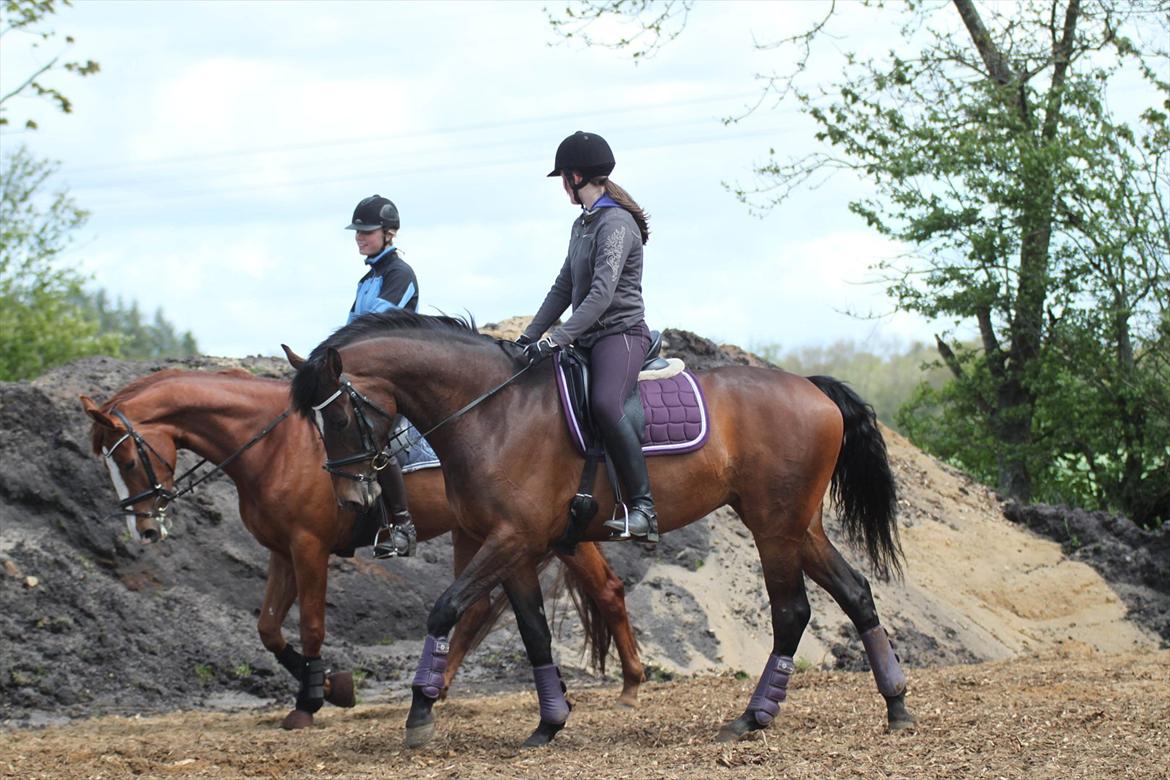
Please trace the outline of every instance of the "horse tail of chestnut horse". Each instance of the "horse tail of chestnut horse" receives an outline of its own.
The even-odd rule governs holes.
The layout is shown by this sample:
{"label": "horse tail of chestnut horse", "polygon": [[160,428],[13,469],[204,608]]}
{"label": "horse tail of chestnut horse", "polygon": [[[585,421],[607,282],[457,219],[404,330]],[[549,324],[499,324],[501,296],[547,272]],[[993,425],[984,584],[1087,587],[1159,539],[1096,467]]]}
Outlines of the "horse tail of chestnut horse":
{"label": "horse tail of chestnut horse", "polygon": [[560,568],[560,573],[550,595],[556,594],[563,587],[567,588],[569,595],[579,617],[583,628],[585,647],[588,651],[590,666],[596,671],[604,675],[606,669],[606,661],[614,638],[598,602],[583,586],[576,573],[563,564]]}
{"label": "horse tail of chestnut horse", "polygon": [[902,555],[896,519],[897,498],[895,482],[890,468],[885,442],[878,427],[874,410],[843,382],[829,376],[813,376],[807,378],[837,405],[844,419],[844,439],[832,479],[831,493],[851,542],[864,547],[877,575],[886,580],[892,573],[900,577],[902,569]]}

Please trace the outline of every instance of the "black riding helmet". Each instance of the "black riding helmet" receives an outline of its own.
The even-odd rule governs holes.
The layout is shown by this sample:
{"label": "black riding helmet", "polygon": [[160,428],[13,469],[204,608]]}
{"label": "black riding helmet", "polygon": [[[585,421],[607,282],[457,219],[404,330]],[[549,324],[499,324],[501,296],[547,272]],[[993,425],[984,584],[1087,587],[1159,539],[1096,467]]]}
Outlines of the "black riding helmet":
{"label": "black riding helmet", "polygon": [[360,200],[353,213],[352,222],[346,229],[359,231],[384,230],[398,230],[400,226],[400,219],[398,209],[392,201],[376,194]]}
{"label": "black riding helmet", "polygon": [[609,175],[615,167],[614,155],[608,143],[600,135],[578,131],[563,140],[556,150],[554,170],[547,175],[551,177],[561,176],[562,172],[577,171],[588,180],[596,177]]}

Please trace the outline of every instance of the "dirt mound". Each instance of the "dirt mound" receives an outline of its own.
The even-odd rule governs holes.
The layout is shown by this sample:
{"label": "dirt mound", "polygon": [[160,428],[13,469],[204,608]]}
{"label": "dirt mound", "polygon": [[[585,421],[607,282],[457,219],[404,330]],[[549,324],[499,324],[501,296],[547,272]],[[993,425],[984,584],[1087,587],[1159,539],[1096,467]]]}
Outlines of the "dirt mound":
{"label": "dirt mound", "polygon": [[[172,535],[165,543],[143,548],[132,542],[120,520],[102,518],[114,508],[115,494],[103,465],[88,452],[88,422],[76,399],[81,392],[102,399],[132,379],[170,365],[208,370],[239,365],[266,376],[288,376],[284,361],[203,359],[158,365],[97,358],[65,366],[33,382],[0,384],[0,600],[0,690],[6,723],[41,723],[83,714],[148,712],[190,706],[242,706],[291,701],[293,683],[261,646],[254,628],[268,557],[239,521],[234,486],[221,476],[173,509]],[[986,661],[1078,642],[1109,651],[1152,647],[1153,636],[1126,617],[1126,604],[1096,571],[1046,540],[1003,519],[994,496],[887,432],[891,458],[901,491],[901,523],[909,573],[902,583],[873,583],[879,609],[909,665]],[[629,543],[604,548],[626,583],[629,608],[647,661],[657,677],[711,670],[746,670],[753,679],[771,648],[769,612],[753,541],[729,509],[665,537],[654,551]],[[424,544],[415,560],[334,559],[329,574],[326,662],[359,671],[367,696],[404,689],[413,670],[428,608],[450,580],[450,547],[446,539]],[[812,588],[813,621],[797,655],[814,666],[860,669],[865,664],[855,632],[829,597]],[[465,667],[459,685],[530,685],[530,673],[513,621],[508,617]],[[761,362],[747,353],[680,331],[666,331],[665,350],[697,367]],[[580,654],[581,630],[563,599],[549,605],[559,635],[555,652],[572,685],[591,679]],[[1149,615],[1165,615],[1167,601],[1151,589]],[[523,319],[500,324],[500,335],[518,335]],[[295,636],[295,610],[285,630]],[[844,538],[830,521],[830,535]]]}
{"label": "dirt mound", "polygon": [[648,684],[637,711],[613,709],[609,689],[571,687],[575,706],[567,726],[548,749],[520,750],[518,746],[538,720],[535,698],[531,693],[459,698],[437,708],[438,734],[431,744],[415,751],[401,748],[406,703],[363,705],[352,711],[324,710],[313,729],[292,734],[276,729],[284,710],[243,713],[182,713],[150,718],[104,718],[30,732],[0,733],[0,775],[36,780],[126,777],[209,778],[497,778],[597,777],[606,778],[875,778],[1051,778],[1093,780],[1109,777],[1165,778],[1170,732],[1165,727],[1170,690],[1165,673],[1169,653],[1109,656],[1080,651],[1054,656],[911,672],[911,706],[919,719],[916,731],[886,734],[883,707],[868,675],[810,671],[795,675],[779,719],[769,730],[732,746],[711,743],[718,725],[740,713],[755,682],[726,675]]}

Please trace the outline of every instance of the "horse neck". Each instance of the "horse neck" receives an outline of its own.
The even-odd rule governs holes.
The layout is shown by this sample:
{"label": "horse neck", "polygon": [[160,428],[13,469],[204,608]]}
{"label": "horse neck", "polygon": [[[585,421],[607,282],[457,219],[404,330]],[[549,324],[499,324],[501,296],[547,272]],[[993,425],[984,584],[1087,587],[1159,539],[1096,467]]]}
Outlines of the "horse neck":
{"label": "horse neck", "polygon": [[[215,463],[221,462],[241,447],[281,413],[288,405],[287,386],[257,380],[252,382],[235,378],[200,377],[192,380],[173,380],[159,383],[144,401],[151,406],[146,418],[140,421],[131,417],[132,422],[159,424],[169,428],[171,437],[179,448],[188,450]],[[258,451],[275,443],[276,436],[269,436],[254,447]]]}
{"label": "horse neck", "polygon": [[[459,340],[421,339],[386,337],[352,345],[363,376],[373,379],[386,376],[392,384],[398,410],[422,432],[438,424],[483,393],[505,381],[515,370],[515,366],[492,351],[494,347],[485,342],[483,346],[467,344]],[[349,365],[350,358],[343,358],[343,364]]]}

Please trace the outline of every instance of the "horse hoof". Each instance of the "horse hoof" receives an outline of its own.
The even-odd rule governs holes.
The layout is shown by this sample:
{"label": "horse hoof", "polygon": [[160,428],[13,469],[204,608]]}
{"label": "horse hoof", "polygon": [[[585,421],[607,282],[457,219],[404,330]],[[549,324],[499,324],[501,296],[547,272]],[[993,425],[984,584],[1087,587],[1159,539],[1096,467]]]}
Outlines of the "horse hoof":
{"label": "horse hoof", "polygon": [[314,717],[312,714],[302,710],[294,709],[287,714],[281,723],[281,727],[286,730],[297,730],[309,727],[313,724]]}
{"label": "horse hoof", "polygon": [[916,727],[916,721],[912,715],[908,713],[888,720],[888,731],[895,732]]}
{"label": "horse hoof", "polygon": [[526,748],[541,747],[548,745],[559,731],[564,727],[564,724],[558,724],[548,723],[542,720],[535,731],[526,739],[522,746]]}
{"label": "horse hoof", "polygon": [[356,703],[354,680],[351,672],[338,672],[328,676],[325,685],[325,700],[335,706],[346,708],[354,707]]}
{"label": "horse hoof", "polygon": [[406,728],[404,743],[405,747],[410,748],[415,748],[420,747],[428,743],[434,736],[436,728],[434,722],[429,722],[418,726]]}
{"label": "horse hoof", "polygon": [[616,705],[618,709],[636,709],[638,705],[636,693],[623,693],[618,699]]}
{"label": "horse hoof", "polygon": [[720,729],[714,740],[718,743],[725,743],[738,741],[753,731],[759,730],[763,727],[760,727],[753,717],[746,714],[726,724]]}

